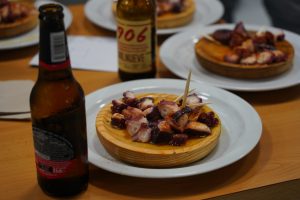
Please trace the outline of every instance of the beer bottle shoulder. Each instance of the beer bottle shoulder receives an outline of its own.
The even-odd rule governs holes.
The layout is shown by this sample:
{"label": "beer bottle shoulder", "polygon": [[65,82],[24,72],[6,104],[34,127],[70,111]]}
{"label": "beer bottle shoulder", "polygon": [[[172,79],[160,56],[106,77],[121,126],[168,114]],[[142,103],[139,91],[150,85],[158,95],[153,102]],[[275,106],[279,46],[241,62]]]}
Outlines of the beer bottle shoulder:
{"label": "beer bottle shoulder", "polygon": [[155,4],[153,0],[138,0],[140,1],[132,0],[119,0],[117,6],[117,15],[120,19],[121,18],[129,20],[143,20],[154,17],[156,9]]}
{"label": "beer bottle shoulder", "polygon": [[46,116],[52,113],[57,113],[61,112],[81,106],[84,102],[84,94],[83,90],[77,81],[73,79],[73,80],[66,79],[64,80],[57,80],[53,81],[41,80],[37,81],[32,90],[30,97],[30,105],[32,112],[32,116]]}

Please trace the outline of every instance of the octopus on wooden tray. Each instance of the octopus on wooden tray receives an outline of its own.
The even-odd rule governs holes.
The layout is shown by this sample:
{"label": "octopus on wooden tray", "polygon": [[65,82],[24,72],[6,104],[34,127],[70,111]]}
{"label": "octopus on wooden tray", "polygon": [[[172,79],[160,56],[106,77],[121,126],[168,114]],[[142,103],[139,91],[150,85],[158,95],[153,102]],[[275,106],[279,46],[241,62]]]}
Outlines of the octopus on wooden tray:
{"label": "octopus on wooden tray", "polygon": [[115,99],[109,104],[102,108],[97,117],[96,126],[99,138],[105,148],[112,156],[129,163],[145,166],[158,167],[165,167],[181,165],[196,161],[204,157],[213,150],[217,143],[221,130],[221,122],[218,116],[202,99],[198,94],[192,93],[187,96],[183,106],[183,100],[176,95],[155,93],[135,94],[130,91],[125,91],[121,99]]}
{"label": "octopus on wooden tray", "polygon": [[9,37],[15,36],[26,32],[32,29],[37,25],[38,21],[38,13],[33,4],[25,2],[14,2],[6,0],[0,0],[0,38]]}
{"label": "octopus on wooden tray", "polygon": [[243,23],[241,21],[235,25],[234,29],[218,29],[202,38],[196,43],[195,48],[196,56],[202,67],[208,70],[221,75],[237,78],[264,78],[278,75],[286,71],[291,68],[294,55],[294,49],[291,43],[286,40],[284,32],[282,31],[275,33],[263,29],[256,31],[247,31]]}

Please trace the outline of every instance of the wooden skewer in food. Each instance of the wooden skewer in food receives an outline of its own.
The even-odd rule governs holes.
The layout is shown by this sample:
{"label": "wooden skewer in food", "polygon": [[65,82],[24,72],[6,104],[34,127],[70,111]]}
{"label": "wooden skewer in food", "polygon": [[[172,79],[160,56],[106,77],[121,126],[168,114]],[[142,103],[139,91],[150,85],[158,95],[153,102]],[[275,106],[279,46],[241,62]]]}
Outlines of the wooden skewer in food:
{"label": "wooden skewer in food", "polygon": [[191,70],[190,68],[189,72],[185,87],[185,93],[184,91],[183,101],[181,107],[182,108],[184,108],[186,105],[186,101],[189,91],[190,82],[191,76]]}

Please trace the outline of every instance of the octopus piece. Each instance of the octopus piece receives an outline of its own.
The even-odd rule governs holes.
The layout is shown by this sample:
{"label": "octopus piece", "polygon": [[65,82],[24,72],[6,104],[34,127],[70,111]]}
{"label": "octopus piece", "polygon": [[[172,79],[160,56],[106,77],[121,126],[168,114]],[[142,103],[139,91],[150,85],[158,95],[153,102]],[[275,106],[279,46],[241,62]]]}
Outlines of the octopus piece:
{"label": "octopus piece", "polygon": [[218,30],[217,30],[211,35],[213,39],[221,43],[221,44],[228,45],[229,45],[229,43],[231,39],[232,34],[232,30],[224,29],[220,29]]}
{"label": "octopus piece", "polygon": [[136,98],[133,92],[131,91],[126,91],[123,93],[123,97],[126,99],[135,99]]}
{"label": "octopus piece", "polygon": [[152,129],[148,127],[149,126],[145,123],[142,123],[138,131],[134,136],[133,134],[132,140],[135,141],[146,143],[150,141],[151,137],[151,135]]}
{"label": "octopus piece", "polygon": [[[207,103],[202,102],[202,100],[199,96],[195,95],[196,96],[192,95],[188,97],[187,98],[187,104],[186,104],[190,109],[191,107],[192,111],[189,115],[189,120],[192,120],[198,116],[201,112],[202,111],[200,111],[203,106],[207,104]],[[189,99],[191,100],[188,100]]]}
{"label": "octopus piece", "polygon": [[273,56],[274,54],[274,62],[283,62],[287,60],[287,58],[286,54],[279,50],[275,50],[273,51],[272,52]]}
{"label": "octopus piece", "polygon": [[224,56],[224,61],[230,63],[235,64],[239,63],[239,62],[241,58],[238,54],[234,53],[229,53]]}
{"label": "octopus piece", "polygon": [[248,39],[242,43],[241,47],[245,49],[246,49],[252,53],[255,51],[255,47],[252,39]]}
{"label": "octopus piece", "polygon": [[279,33],[275,35],[275,40],[278,42],[283,41],[285,38],[285,34],[282,32]]}
{"label": "octopus piece", "polygon": [[258,43],[254,43],[256,53],[257,52],[262,52],[267,50],[271,51],[276,50],[275,46],[269,45],[270,44]]}
{"label": "octopus piece", "polygon": [[144,115],[142,111],[140,109],[128,106],[126,109],[123,109],[122,113],[124,116],[126,120],[133,118],[137,118],[144,117]]}
{"label": "octopus piece", "polygon": [[144,117],[135,117],[137,118],[132,118],[128,120],[125,121],[126,127],[126,129],[130,135],[131,136],[133,136],[138,133],[138,132],[142,126],[142,124],[146,124],[147,126],[148,122],[147,119]]}
{"label": "octopus piece", "polygon": [[189,115],[189,121],[197,121],[197,120],[199,116],[203,111],[202,112],[202,107],[206,104],[208,103],[199,103],[197,107],[193,108],[192,107],[192,111]]}
{"label": "octopus piece", "polygon": [[265,32],[266,44],[273,45],[274,46],[276,41],[275,38],[274,34],[268,31]]}
{"label": "octopus piece", "polygon": [[174,121],[179,122],[184,115],[187,115],[192,112],[192,109],[189,107],[187,106],[185,107],[180,110],[176,112],[172,115],[173,120],[176,120]]}
{"label": "octopus piece", "polygon": [[142,110],[145,110],[146,109],[154,106],[154,99],[151,97],[144,97],[140,99],[138,104],[138,108]]}
{"label": "octopus piece", "polygon": [[231,38],[229,44],[229,46],[233,48],[234,47],[236,47],[242,45],[243,42],[250,38],[250,37],[245,28],[242,22],[241,22],[237,23],[237,24],[232,32]]}
{"label": "octopus piece", "polygon": [[218,118],[215,117],[215,113],[214,112],[210,112],[206,113],[204,112],[200,114],[197,120],[197,121],[205,124],[209,127],[211,128],[212,127],[216,126],[219,122]]}
{"label": "octopus piece", "polygon": [[252,65],[256,64],[257,60],[256,54],[253,54],[245,58],[241,59],[240,63],[243,64],[248,65]]}
{"label": "octopus piece", "polygon": [[257,63],[260,64],[271,64],[274,60],[274,56],[271,51],[263,51],[265,52],[258,53],[257,56]]}
{"label": "octopus piece", "polygon": [[166,120],[162,120],[158,122],[157,127],[161,133],[162,132],[163,132],[172,134],[173,132],[172,128],[171,127],[167,121]]}
{"label": "octopus piece", "polygon": [[[193,94],[189,94],[186,99],[186,106],[190,107],[193,110],[204,105],[204,103],[202,103],[202,99],[195,93],[191,93]],[[179,102],[179,106],[181,106],[183,101],[182,98],[181,98]]]}
{"label": "octopus piece", "polygon": [[9,21],[13,22],[13,20],[8,18],[10,17],[10,7],[8,3],[7,4],[3,4],[3,6],[1,6],[0,11],[0,21],[1,23],[4,22],[2,23],[11,22]]}
{"label": "octopus piece", "polygon": [[0,4],[0,24],[1,22],[6,23],[10,23],[14,22],[18,19],[27,16],[29,13],[29,11],[27,7],[22,4],[14,2],[14,3],[6,1],[1,1]]}
{"label": "octopus piece", "polygon": [[197,104],[202,103],[202,99],[195,93],[188,95],[186,99],[186,106],[187,104],[190,108],[192,104],[193,105]]}
{"label": "octopus piece", "polygon": [[154,107],[150,107],[143,111],[144,117],[145,115],[147,119],[152,122],[154,121],[158,121],[158,120],[162,119],[162,117],[159,111],[157,106],[152,106]]}
{"label": "octopus piece", "polygon": [[139,103],[139,100],[135,97],[134,93],[130,91],[127,91],[123,93],[123,102],[129,106],[133,107],[137,107]]}
{"label": "octopus piece", "polygon": [[255,38],[254,36],[253,41],[255,45],[262,44],[266,44],[266,38],[263,36],[259,35],[255,35]]}
{"label": "octopus piece", "polygon": [[158,16],[162,15],[169,12],[176,13],[178,13],[182,11],[184,7],[184,0],[158,0],[157,3],[157,12]]}
{"label": "octopus piece", "polygon": [[205,137],[211,134],[211,129],[205,124],[200,122],[194,121],[190,121],[185,128],[184,133],[191,137]]}
{"label": "octopus piece", "polygon": [[229,43],[229,46],[232,48],[242,45],[243,42],[249,38],[246,38],[239,34],[233,32],[232,35],[231,39]]}
{"label": "octopus piece", "polygon": [[116,113],[122,113],[122,111],[128,107],[126,104],[119,100],[112,100],[112,105],[111,110],[113,114]]}
{"label": "octopus piece", "polygon": [[160,15],[165,14],[163,13],[170,12],[172,9],[172,3],[171,5],[168,1],[158,0],[157,3],[157,8],[156,6],[157,10],[157,14]]}
{"label": "octopus piece", "polygon": [[174,135],[166,132],[160,132],[156,129],[154,129],[153,131],[152,129],[151,138],[151,143],[156,144],[169,144],[172,139],[173,136]]}
{"label": "octopus piece", "polygon": [[125,118],[122,114],[118,113],[114,113],[111,118],[111,125],[116,128],[123,129],[126,127],[125,122]]}
{"label": "octopus piece", "polygon": [[157,106],[159,111],[162,117],[165,118],[165,117],[173,114],[179,110],[180,110],[179,106],[175,103],[177,102],[163,100],[161,101],[157,104]]}
{"label": "octopus piece", "polygon": [[246,39],[250,37],[244,26],[245,25],[241,22],[237,23],[233,31],[234,34],[236,34],[240,35],[244,38]]}
{"label": "octopus piece", "polygon": [[235,54],[237,54],[240,58],[244,58],[248,57],[255,52],[255,46],[252,40],[250,39],[245,40],[240,46],[234,48],[234,50],[233,50]]}
{"label": "octopus piece", "polygon": [[245,48],[244,48],[241,46],[237,47],[235,47],[234,50],[234,54],[238,55],[240,59],[241,58],[245,58],[250,56],[250,55],[254,52],[249,49]]}
{"label": "octopus piece", "polygon": [[184,1],[182,0],[171,0],[172,4],[172,8],[171,12],[175,13],[179,13],[183,11],[184,7]]}
{"label": "octopus piece", "polygon": [[158,122],[155,127],[152,128],[151,142],[155,144],[168,144],[171,140],[173,136],[173,131],[170,126],[168,122],[164,120],[162,120]]}
{"label": "octopus piece", "polygon": [[276,37],[274,34],[268,31],[265,31],[261,32],[257,32],[257,33],[253,39],[254,43],[256,44],[260,44],[269,45],[275,47]]}
{"label": "octopus piece", "polygon": [[168,123],[169,123],[172,128],[178,132],[183,132],[184,129],[189,120],[189,115],[192,111],[192,109],[188,107],[184,107],[184,108],[176,112],[171,116],[168,116],[165,118]]}
{"label": "octopus piece", "polygon": [[174,134],[172,137],[171,142],[170,140],[169,144],[175,146],[180,146],[185,144],[188,139],[188,135],[186,134],[182,134],[182,133],[180,134]]}

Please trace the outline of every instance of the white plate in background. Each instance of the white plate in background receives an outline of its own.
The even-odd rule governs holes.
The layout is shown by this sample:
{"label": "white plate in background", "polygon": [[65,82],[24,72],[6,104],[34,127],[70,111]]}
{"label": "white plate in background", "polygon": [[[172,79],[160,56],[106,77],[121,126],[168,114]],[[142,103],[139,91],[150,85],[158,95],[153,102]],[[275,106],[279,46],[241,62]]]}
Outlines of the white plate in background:
{"label": "white plate in background", "polygon": [[[8,38],[0,39],[0,50],[2,50],[15,49],[34,45],[38,44],[39,40],[39,26],[36,26],[36,27],[28,32],[25,33],[20,35]],[[62,5],[64,9],[64,19],[65,27],[66,29],[71,26],[72,18],[72,14],[71,12],[66,6]],[[35,2],[35,7],[37,8],[43,4],[50,3],[59,3],[49,0],[39,0]]]}
{"label": "white plate in background", "polygon": [[[221,18],[224,12],[224,8],[222,3],[218,0],[195,0],[196,6],[196,10],[193,21],[187,25],[176,28],[162,29],[158,29],[157,32],[159,35],[166,34],[171,34],[179,32],[195,26],[207,25],[215,22]],[[89,0],[85,5],[84,11],[87,18],[92,22],[97,25],[109,30],[114,31],[116,30],[116,23],[115,18],[112,12],[112,0]]]}
{"label": "white plate in background", "polygon": [[101,168],[114,173],[135,177],[154,178],[171,178],[189,176],[209,172],[226,166],[240,159],[249,153],[256,145],[261,137],[262,129],[261,121],[259,116],[252,106],[236,95],[224,90],[205,84],[192,81],[189,88],[195,88],[198,94],[203,98],[204,102],[210,102],[210,106],[219,116],[222,124],[221,135],[217,146],[208,156],[201,160],[188,165],[170,168],[147,168],[130,165],[116,159],[109,155],[100,142],[97,135],[95,125],[95,121],[97,114],[104,105],[111,102],[114,99],[118,99],[122,97],[122,93],[127,90],[131,90],[135,93],[145,93],[152,92],[163,93],[182,94],[184,90],[185,84],[185,80],[167,79],[146,79],[141,80],[125,82],[109,86],[96,91],[86,96],[87,127],[88,145],[88,154],[89,162]]}
{"label": "white plate in background", "polygon": [[[285,88],[296,85],[300,83],[300,36],[294,33],[284,30],[286,38],[294,47],[295,53],[294,63],[292,69],[278,76],[261,79],[239,79],[231,78],[215,74],[206,70],[199,63],[195,54],[194,46],[201,36],[202,35],[211,33],[218,29],[233,29],[234,24],[227,24],[222,25],[213,25],[205,27],[190,29],[182,33],[177,34],[170,37],[163,43],[160,49],[160,57],[165,66],[173,73],[182,78],[185,78],[190,68],[193,74],[192,79],[196,81],[212,84],[214,86],[226,89],[240,91],[265,91]],[[247,30],[258,30],[262,28],[261,26],[253,25],[245,25]],[[277,33],[283,30],[270,27],[264,27],[265,29],[274,33]]]}

